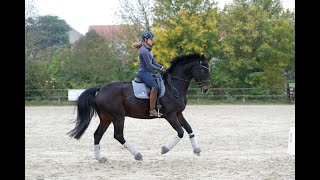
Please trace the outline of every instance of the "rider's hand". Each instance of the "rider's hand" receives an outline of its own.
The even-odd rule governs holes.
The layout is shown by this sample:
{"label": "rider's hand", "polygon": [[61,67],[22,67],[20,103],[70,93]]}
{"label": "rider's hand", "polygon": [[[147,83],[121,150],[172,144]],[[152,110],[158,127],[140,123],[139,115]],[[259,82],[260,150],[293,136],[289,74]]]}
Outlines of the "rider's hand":
{"label": "rider's hand", "polygon": [[164,73],[168,70],[162,66],[160,70],[161,73]]}

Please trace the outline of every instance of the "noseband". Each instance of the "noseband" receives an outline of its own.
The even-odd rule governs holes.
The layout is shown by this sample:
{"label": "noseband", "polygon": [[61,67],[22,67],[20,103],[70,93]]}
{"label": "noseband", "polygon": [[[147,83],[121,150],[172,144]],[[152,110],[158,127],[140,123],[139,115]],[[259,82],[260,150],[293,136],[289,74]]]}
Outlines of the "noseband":
{"label": "noseband", "polygon": [[[200,70],[198,75],[200,82],[198,82],[196,81],[197,84],[201,87],[202,87],[202,83],[209,82],[210,82],[210,78],[206,80],[200,80],[200,76],[201,70]],[[210,69],[207,67],[200,64],[200,68],[204,68],[208,70],[210,73]]]}

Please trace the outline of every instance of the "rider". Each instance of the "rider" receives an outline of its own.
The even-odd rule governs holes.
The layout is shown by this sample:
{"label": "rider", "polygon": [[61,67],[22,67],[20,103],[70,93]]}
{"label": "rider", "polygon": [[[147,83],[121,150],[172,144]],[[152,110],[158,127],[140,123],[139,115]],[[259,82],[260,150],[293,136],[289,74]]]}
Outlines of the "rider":
{"label": "rider", "polygon": [[[139,67],[138,74],[142,81],[150,87],[151,87],[150,100],[150,116],[158,116],[158,112],[155,109],[156,99],[159,91],[159,87],[151,72],[153,70],[155,70],[159,72],[163,73],[167,70],[163,66],[159,64],[154,60],[154,56],[151,50],[154,40],[154,35],[151,31],[146,31],[142,33],[141,37],[142,42],[137,43],[133,45],[133,48],[138,49],[139,49],[138,53],[140,62]],[[162,113],[159,113],[159,116],[162,116]]]}

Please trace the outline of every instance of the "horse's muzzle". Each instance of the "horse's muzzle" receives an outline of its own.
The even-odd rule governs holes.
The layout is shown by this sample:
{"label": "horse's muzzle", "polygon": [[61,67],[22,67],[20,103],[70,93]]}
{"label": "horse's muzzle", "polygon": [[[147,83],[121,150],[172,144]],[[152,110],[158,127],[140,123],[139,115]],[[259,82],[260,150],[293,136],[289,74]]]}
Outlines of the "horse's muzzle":
{"label": "horse's muzzle", "polygon": [[202,86],[201,87],[201,92],[204,93],[204,94],[208,92],[210,87],[209,88],[209,84],[207,84]]}

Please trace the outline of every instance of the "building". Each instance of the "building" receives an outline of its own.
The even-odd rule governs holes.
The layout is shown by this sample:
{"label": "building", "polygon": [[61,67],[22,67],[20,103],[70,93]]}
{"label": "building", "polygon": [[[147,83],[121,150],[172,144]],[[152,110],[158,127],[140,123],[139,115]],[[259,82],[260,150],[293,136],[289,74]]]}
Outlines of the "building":
{"label": "building", "polygon": [[134,25],[128,25],[122,24],[124,25],[90,25],[88,31],[88,32],[93,31],[94,31],[99,35],[106,39],[110,44],[110,46],[113,46],[120,50],[121,50],[118,56],[119,56],[119,62],[120,60],[123,65],[125,62],[127,58],[128,60],[128,51],[124,49],[127,49],[130,45],[130,49],[132,45],[127,43],[132,39],[132,43],[133,42],[137,39],[133,37],[137,35],[137,33],[134,33],[138,30],[137,29]]}
{"label": "building", "polygon": [[88,32],[93,30],[94,31],[98,34],[106,39],[114,41],[114,40],[118,40],[121,39],[119,32],[121,32],[123,30],[124,26],[122,25],[90,25],[89,28]]}
{"label": "building", "polygon": [[69,43],[73,44],[74,43],[82,37],[83,37],[83,35],[74,29],[72,27],[71,30],[69,32]]}

